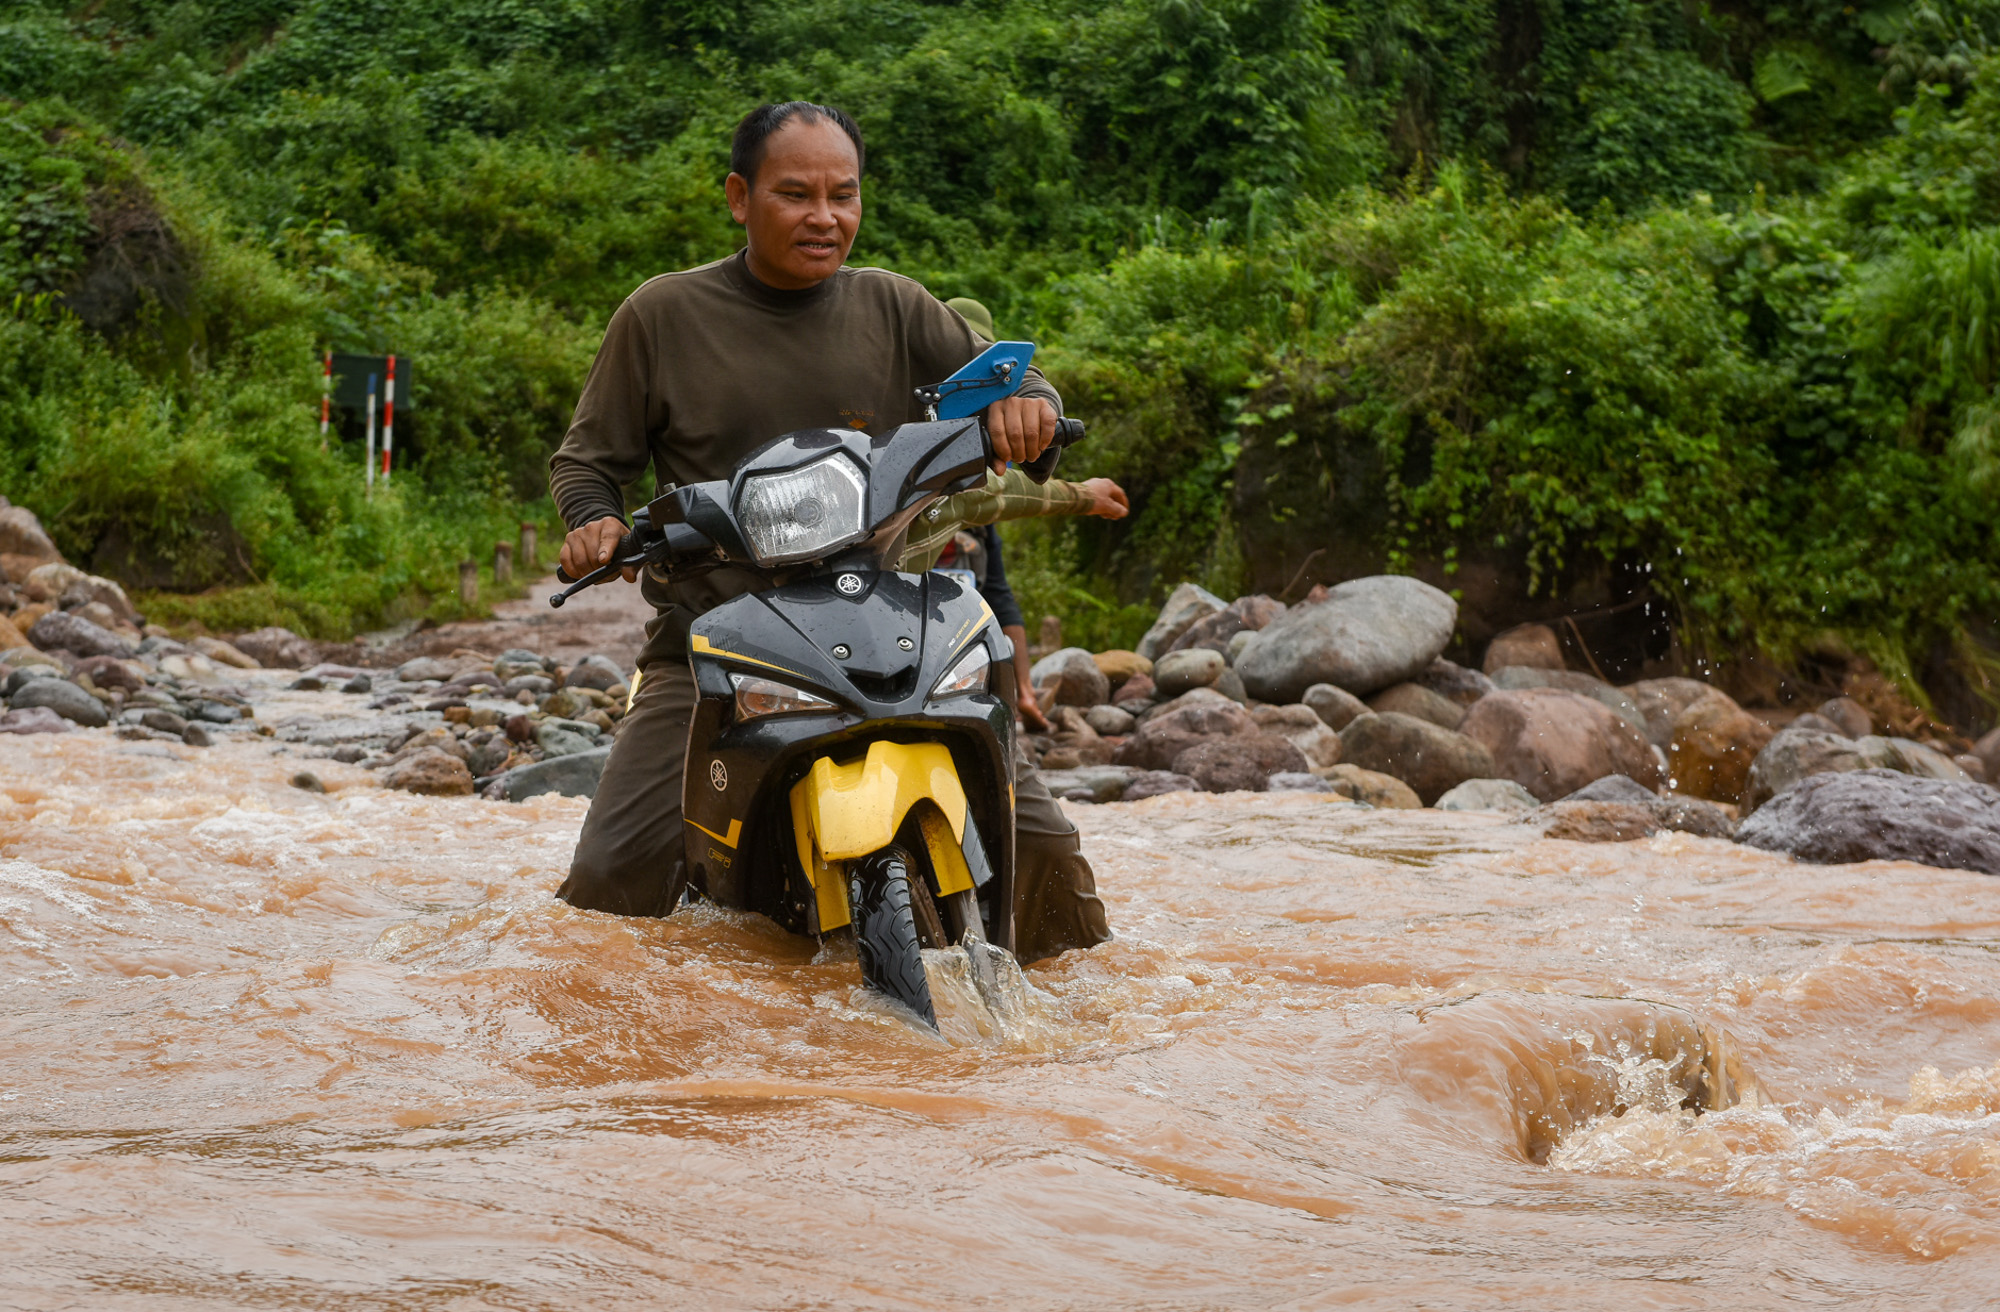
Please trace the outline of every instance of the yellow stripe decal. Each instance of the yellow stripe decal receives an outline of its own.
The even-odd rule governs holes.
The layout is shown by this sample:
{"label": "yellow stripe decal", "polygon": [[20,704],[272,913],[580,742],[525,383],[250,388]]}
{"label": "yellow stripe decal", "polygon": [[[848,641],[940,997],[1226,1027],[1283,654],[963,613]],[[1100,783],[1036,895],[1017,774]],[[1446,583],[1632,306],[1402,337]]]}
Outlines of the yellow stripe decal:
{"label": "yellow stripe decal", "polygon": [[742,824],[741,819],[732,819],[729,824],[727,836],[721,835],[690,819],[684,818],[686,823],[696,828],[732,850],[736,847],[741,834]]}
{"label": "yellow stripe decal", "polygon": [[772,662],[738,653],[728,651],[712,646],[702,634],[692,634],[691,639],[691,649],[694,654],[705,654],[744,662],[769,668],[798,677],[806,677],[798,672]]}

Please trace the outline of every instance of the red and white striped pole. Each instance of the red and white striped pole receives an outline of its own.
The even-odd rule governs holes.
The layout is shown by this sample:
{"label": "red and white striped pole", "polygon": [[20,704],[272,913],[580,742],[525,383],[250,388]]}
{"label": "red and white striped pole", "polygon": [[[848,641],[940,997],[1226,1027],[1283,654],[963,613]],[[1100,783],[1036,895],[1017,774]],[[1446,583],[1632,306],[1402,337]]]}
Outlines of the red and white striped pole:
{"label": "red and white striped pole", "polygon": [[328,447],[328,436],[330,415],[331,367],[332,352],[329,348],[324,354],[323,373],[322,407],[320,421],[321,451],[325,452]]}
{"label": "red and white striped pole", "polygon": [[388,482],[391,470],[393,439],[393,417],[395,394],[396,356],[390,353],[387,358],[385,400],[384,405],[384,420],[381,455],[381,472],[384,483]]}
{"label": "red and white striped pole", "polygon": [[366,493],[371,496],[375,475],[376,427],[376,404],[377,400],[376,375],[370,374],[368,378],[366,397],[366,442],[364,462],[364,480]]}

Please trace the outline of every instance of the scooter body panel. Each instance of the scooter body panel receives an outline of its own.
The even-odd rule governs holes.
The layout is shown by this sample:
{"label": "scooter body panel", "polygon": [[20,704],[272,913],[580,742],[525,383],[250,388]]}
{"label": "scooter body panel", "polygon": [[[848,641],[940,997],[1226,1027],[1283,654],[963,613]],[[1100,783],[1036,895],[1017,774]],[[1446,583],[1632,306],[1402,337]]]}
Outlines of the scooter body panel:
{"label": "scooter body panel", "polygon": [[[848,795],[855,805],[902,810],[892,818],[871,814],[852,817],[847,832],[896,831],[920,800],[934,805],[963,845],[961,859],[978,892],[990,942],[1012,947],[1014,679],[1010,645],[983,599],[953,578],[860,568],[832,568],[777,588],[736,598],[697,618],[691,630],[690,659],[700,694],[690,731],[683,801],[690,874],[712,901],[765,915],[796,933],[826,932],[845,904],[844,888],[836,906],[825,897],[825,877],[801,857],[792,794],[824,759],[822,790],[869,758],[873,743],[941,747],[954,778],[948,783],[933,777],[940,764],[935,751],[876,752],[880,787]],[[738,721],[732,675],[769,678],[825,699],[831,711],[771,715]],[[937,700],[929,693],[979,643],[991,660],[986,690]]]}

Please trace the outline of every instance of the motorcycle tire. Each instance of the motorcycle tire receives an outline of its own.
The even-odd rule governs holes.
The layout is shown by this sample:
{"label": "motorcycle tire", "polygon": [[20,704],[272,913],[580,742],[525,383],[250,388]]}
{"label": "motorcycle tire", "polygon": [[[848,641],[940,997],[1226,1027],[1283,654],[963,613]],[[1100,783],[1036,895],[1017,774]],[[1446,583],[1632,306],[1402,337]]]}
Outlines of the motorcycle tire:
{"label": "motorcycle tire", "polygon": [[912,880],[922,878],[909,855],[901,847],[890,846],[857,861],[850,874],[851,911],[865,986],[901,1002],[935,1030],[936,1015],[921,957],[921,946],[912,899]]}

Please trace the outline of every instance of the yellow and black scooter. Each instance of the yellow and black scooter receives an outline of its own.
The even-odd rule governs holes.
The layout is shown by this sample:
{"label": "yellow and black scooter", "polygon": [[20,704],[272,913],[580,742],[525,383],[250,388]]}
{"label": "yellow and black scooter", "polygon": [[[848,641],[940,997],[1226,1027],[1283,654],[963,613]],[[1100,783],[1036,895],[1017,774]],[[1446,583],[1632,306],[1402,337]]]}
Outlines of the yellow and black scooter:
{"label": "yellow and black scooter", "polygon": [[[855,934],[865,983],[937,1023],[919,949],[964,945],[983,988],[994,977],[990,952],[1013,948],[1013,667],[1009,643],[982,597],[945,573],[911,575],[895,569],[909,523],[938,497],[979,485],[992,458],[989,439],[977,417],[945,418],[903,425],[879,438],[851,430],[815,429],[784,435],[750,455],[727,480],[672,489],[641,512],[611,564],[573,585],[571,592],[640,562],[675,576],[722,562],[764,570],[779,585],[719,605],[693,622],[688,645],[699,697],[690,733],[683,800],[690,879],[719,905],[758,912],[801,935]],[[935,414],[979,410],[1020,386],[1033,345],[1000,342],[946,382],[918,393]],[[1065,419],[1039,474],[1046,477],[1056,451],[1083,436],[1082,424]]]}

